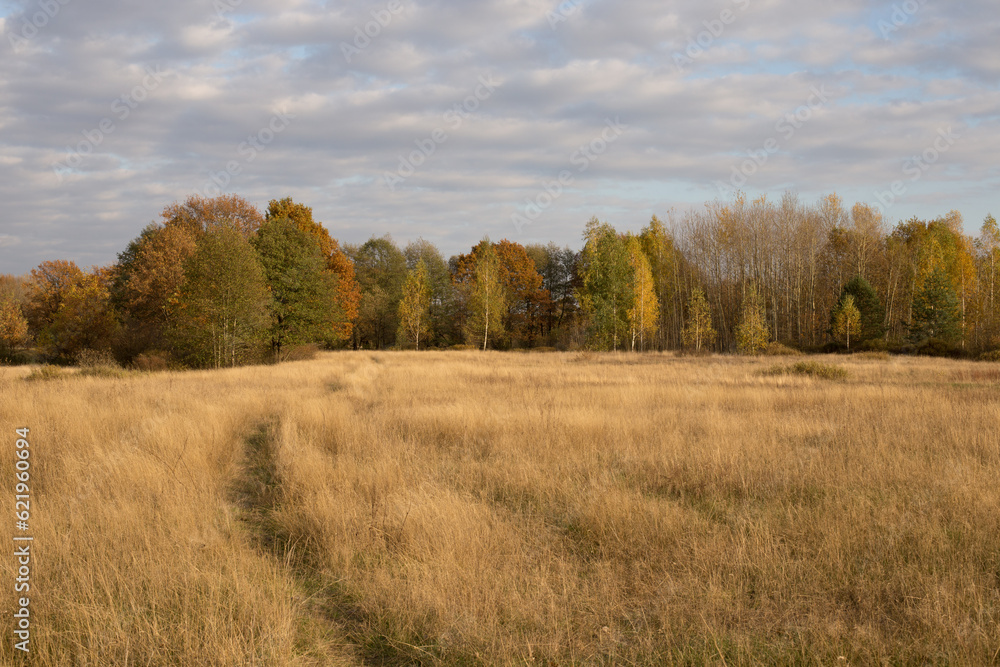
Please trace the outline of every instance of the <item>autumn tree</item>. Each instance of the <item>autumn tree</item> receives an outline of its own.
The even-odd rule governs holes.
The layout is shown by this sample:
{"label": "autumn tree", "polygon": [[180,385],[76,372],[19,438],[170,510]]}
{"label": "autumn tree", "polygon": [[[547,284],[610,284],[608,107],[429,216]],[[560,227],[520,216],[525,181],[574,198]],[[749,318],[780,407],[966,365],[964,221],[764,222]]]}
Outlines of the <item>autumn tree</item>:
{"label": "autumn tree", "polygon": [[716,337],[716,332],[713,327],[710,307],[701,288],[693,288],[688,304],[687,321],[683,331],[683,342],[685,346],[700,352],[703,346],[708,347],[714,344]]}
{"label": "autumn tree", "polygon": [[649,262],[651,274],[653,278],[659,311],[658,334],[660,348],[666,348],[672,341],[676,343],[682,324],[681,282],[682,278],[682,259],[671,236],[662,221],[654,215],[647,226],[642,229],[638,237],[643,251]]}
{"label": "autumn tree", "polygon": [[284,218],[272,218],[266,221],[252,240],[252,244],[258,255],[271,296],[269,303],[270,319],[270,346],[275,358],[280,360],[283,349],[290,345],[328,341],[332,335],[332,323],[342,319],[336,299],[336,276],[327,269],[326,260],[315,237]]}
{"label": "autumn tree", "polygon": [[174,203],[166,207],[161,215],[165,225],[169,227],[182,227],[197,239],[213,228],[221,226],[232,228],[245,239],[249,239],[263,224],[264,218],[256,207],[244,198],[233,194],[208,198],[197,195],[192,195],[182,203]]}
{"label": "autumn tree", "polygon": [[400,302],[399,311],[399,332],[396,340],[412,343],[419,351],[421,337],[426,337],[430,331],[431,288],[426,263],[422,259],[417,262],[417,266],[409,271],[403,287],[403,296]]}
{"label": "autumn tree", "polygon": [[486,351],[491,336],[497,337],[503,333],[503,315],[507,307],[506,292],[500,276],[500,261],[492,243],[486,237],[474,250],[476,261],[472,281],[469,300],[470,313],[466,327],[466,337],[470,344],[482,344],[482,349]]}
{"label": "autumn tree", "polygon": [[121,358],[130,359],[149,349],[167,346],[166,334],[184,279],[184,263],[195,251],[195,238],[186,227],[151,224],[120,253],[113,271],[110,290],[112,303],[122,327],[118,343],[118,353]]}
{"label": "autumn tree", "polygon": [[834,323],[835,316],[840,311],[847,296],[851,297],[853,307],[858,311],[859,321],[856,330],[852,331],[851,337],[855,340],[856,345],[869,341],[882,338],[885,333],[884,321],[885,317],[885,311],[879,298],[872,286],[864,277],[859,274],[854,277],[844,286],[836,305],[831,313],[831,324],[835,337],[838,336],[837,331],[840,331],[839,338],[844,339],[843,330],[838,329]]}
{"label": "autumn tree", "polygon": [[85,274],[66,291],[58,310],[41,337],[52,353],[64,359],[73,359],[84,350],[111,350],[116,331],[116,322],[110,302],[110,269],[96,269],[91,273]]}
{"label": "autumn tree", "polygon": [[32,333],[37,336],[51,325],[69,290],[83,280],[85,274],[74,262],[63,260],[45,261],[31,271],[27,286],[27,296],[24,308],[24,313]]}
{"label": "autumn tree", "polygon": [[850,350],[852,334],[856,339],[862,329],[862,315],[856,306],[853,294],[846,293],[841,300],[833,315],[833,324],[832,328],[835,338],[845,341],[848,350]]}
{"label": "autumn tree", "polygon": [[561,248],[551,241],[546,245],[539,244],[526,246],[525,250],[534,263],[537,272],[542,278],[542,289],[549,297],[542,303],[543,333],[548,339],[549,344],[555,344],[558,340],[568,338],[575,326],[579,309],[579,305],[576,299],[577,281],[576,269],[579,259],[579,253],[568,247]]}
{"label": "autumn tree", "polygon": [[737,349],[740,354],[749,355],[757,354],[766,347],[770,336],[763,303],[756,286],[751,284],[746,290],[741,311],[739,323],[736,329],[736,339]]}
{"label": "autumn tree", "polygon": [[24,317],[20,303],[8,295],[2,295],[0,299],[0,357],[8,357],[19,347],[29,340],[27,319]]}
{"label": "autumn tree", "polygon": [[637,237],[631,235],[627,242],[628,261],[630,274],[628,278],[631,304],[627,311],[627,317],[631,334],[631,348],[634,352],[638,341],[640,351],[645,349],[647,337],[651,338],[657,330],[659,315],[659,305],[648,258],[644,253]]}
{"label": "autumn tree", "polygon": [[180,291],[172,337],[181,356],[194,365],[216,367],[233,366],[252,361],[256,356],[268,331],[270,298],[263,268],[254,249],[239,231],[227,226],[218,226],[206,232],[198,242],[194,253],[185,264],[185,280]]}

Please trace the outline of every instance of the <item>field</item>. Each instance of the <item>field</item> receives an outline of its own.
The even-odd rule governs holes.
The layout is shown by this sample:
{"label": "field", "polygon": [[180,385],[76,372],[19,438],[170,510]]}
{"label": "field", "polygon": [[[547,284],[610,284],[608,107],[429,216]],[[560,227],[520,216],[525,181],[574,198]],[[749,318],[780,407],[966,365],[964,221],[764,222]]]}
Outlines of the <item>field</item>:
{"label": "field", "polygon": [[[5,428],[0,484],[8,512],[0,537],[12,544],[15,427],[31,427],[31,663],[40,665],[585,664],[998,664],[1000,646],[1000,364],[905,358],[820,357],[790,373],[797,359],[577,353],[326,353],[312,361],[231,370],[99,377],[73,375],[28,381],[29,368],[0,368],[0,420]],[[10,628],[17,565],[9,549],[0,558],[0,603],[5,611],[0,663],[18,664]]]}

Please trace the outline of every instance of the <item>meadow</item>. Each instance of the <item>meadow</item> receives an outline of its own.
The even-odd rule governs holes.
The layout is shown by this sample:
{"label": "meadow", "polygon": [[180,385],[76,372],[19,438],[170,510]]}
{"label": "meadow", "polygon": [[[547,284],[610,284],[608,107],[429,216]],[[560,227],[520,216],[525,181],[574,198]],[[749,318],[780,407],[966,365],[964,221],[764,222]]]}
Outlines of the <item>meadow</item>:
{"label": "meadow", "polygon": [[[13,647],[10,615],[4,613],[0,663],[50,665],[329,665],[998,664],[1000,654],[1000,364],[909,357],[826,356],[796,367],[797,359],[607,353],[325,352],[314,360],[228,370],[91,375],[65,370],[50,378],[27,380],[30,367],[0,367],[0,487],[10,519],[0,522],[0,539],[12,544],[16,427],[30,427],[32,486],[31,654],[27,661]],[[0,559],[0,606],[15,609],[16,562],[7,549]]]}

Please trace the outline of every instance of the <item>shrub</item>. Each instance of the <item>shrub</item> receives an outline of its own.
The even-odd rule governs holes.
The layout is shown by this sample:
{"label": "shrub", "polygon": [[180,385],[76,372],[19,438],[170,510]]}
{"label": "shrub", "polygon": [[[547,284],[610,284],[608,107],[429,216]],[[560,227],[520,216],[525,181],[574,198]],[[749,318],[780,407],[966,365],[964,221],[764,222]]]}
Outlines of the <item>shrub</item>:
{"label": "shrub", "polygon": [[769,356],[798,356],[802,354],[802,352],[788,345],[778,342],[770,342],[764,350],[764,355]]}
{"label": "shrub", "polygon": [[163,351],[151,350],[138,355],[132,362],[132,368],[137,371],[146,372],[160,372],[169,370],[176,367],[176,363],[170,353]]}
{"label": "shrub", "polygon": [[866,351],[855,353],[854,357],[858,359],[884,361],[890,358],[889,352],[883,350],[884,351]]}
{"label": "shrub", "polygon": [[281,361],[286,361],[290,362],[299,361],[306,361],[315,359],[319,351],[319,346],[313,343],[297,345],[287,348],[283,348],[281,354]]}
{"label": "shrub", "polygon": [[455,351],[468,351],[476,350],[480,349],[476,346],[465,344],[455,344],[448,349]]}
{"label": "shrub", "polygon": [[979,358],[980,361],[995,362],[1000,362],[1000,349],[998,349],[983,353]]}
{"label": "shrub", "polygon": [[62,369],[58,366],[48,364],[34,368],[29,375],[24,378],[27,381],[50,380],[59,378],[63,376]]}
{"label": "shrub", "polygon": [[805,361],[796,363],[792,366],[774,366],[763,371],[762,374],[769,376],[790,375],[798,375],[815,377],[832,380],[842,380],[848,378],[848,372],[843,368],[836,366],[813,361]]}

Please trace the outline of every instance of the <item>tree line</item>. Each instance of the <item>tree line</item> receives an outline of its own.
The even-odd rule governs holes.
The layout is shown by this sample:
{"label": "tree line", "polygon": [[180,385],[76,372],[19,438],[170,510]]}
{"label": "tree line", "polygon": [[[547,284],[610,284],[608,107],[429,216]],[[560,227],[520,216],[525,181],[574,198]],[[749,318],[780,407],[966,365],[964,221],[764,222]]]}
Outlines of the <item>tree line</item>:
{"label": "tree line", "polygon": [[872,349],[970,356],[1000,348],[1000,319],[997,314],[1000,231],[992,215],[984,220],[977,238],[964,235],[962,216],[955,210],[936,220],[911,219],[890,228],[878,210],[861,203],[848,210],[834,193],[809,206],[790,193],[778,201],[737,195],[676,217],[669,226],[655,216],[638,233],[622,232],[594,217],[583,227],[583,249],[484,239],[467,252],[445,259],[435,245],[420,239],[401,248],[387,235],[358,245],[338,243],[305,205],[289,199],[272,200],[263,213],[240,196],[192,197],[169,206],[122,251],[112,265],[85,271],[66,260],[45,261],[24,277],[0,276],[0,354],[10,360],[40,357],[69,362],[85,351],[102,351],[125,363],[223,367],[286,357],[304,346],[360,349],[474,347],[480,349],[556,348],[636,351],[682,349],[695,351],[756,353],[775,343],[808,351]]}

